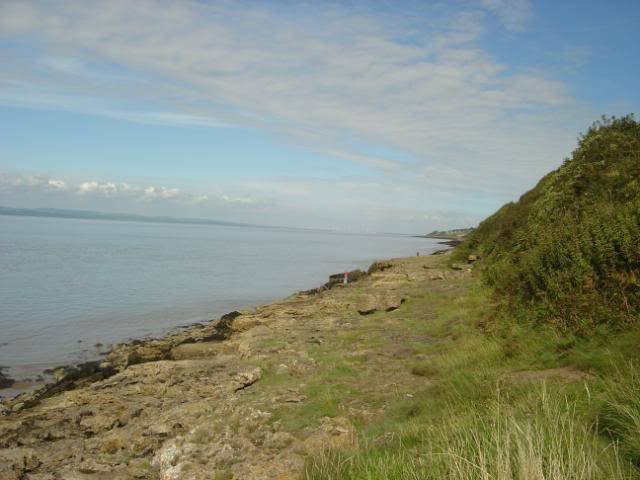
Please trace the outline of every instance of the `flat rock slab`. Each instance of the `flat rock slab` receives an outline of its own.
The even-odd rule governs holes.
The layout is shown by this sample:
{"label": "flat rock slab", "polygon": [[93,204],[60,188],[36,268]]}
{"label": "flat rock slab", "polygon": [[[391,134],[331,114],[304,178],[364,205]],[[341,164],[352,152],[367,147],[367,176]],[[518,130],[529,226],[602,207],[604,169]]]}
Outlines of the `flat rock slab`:
{"label": "flat rock slab", "polygon": [[389,312],[399,308],[405,300],[405,298],[399,295],[377,295],[367,294],[365,295],[361,295],[358,300],[356,310],[362,315],[368,315],[380,311]]}

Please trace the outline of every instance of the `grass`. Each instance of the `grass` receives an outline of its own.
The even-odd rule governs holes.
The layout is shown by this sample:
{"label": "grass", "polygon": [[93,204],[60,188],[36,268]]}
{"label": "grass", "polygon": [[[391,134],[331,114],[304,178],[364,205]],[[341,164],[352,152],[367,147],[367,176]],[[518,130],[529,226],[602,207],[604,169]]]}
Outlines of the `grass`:
{"label": "grass", "polygon": [[544,389],[531,393],[535,400],[526,413],[506,402],[494,401],[486,410],[468,409],[463,416],[459,407],[453,405],[441,422],[430,423],[414,421],[404,428],[393,445],[382,448],[371,444],[357,452],[326,452],[309,466],[306,473],[308,479],[435,479],[558,480],[594,480],[614,478],[631,478],[630,467],[620,462],[615,445],[602,442],[564,399],[550,395]]}
{"label": "grass", "polygon": [[[474,279],[443,284],[440,289],[412,299],[397,313],[366,320],[387,323],[381,327],[411,334],[405,343],[412,352],[403,364],[407,372],[422,387],[413,389],[410,395],[384,395],[384,414],[367,423],[359,425],[357,449],[328,450],[310,457],[304,476],[308,480],[439,479],[464,480],[574,480],[637,479],[640,462],[640,376],[632,359],[639,355],[640,334],[636,331],[617,333],[605,330],[586,338],[563,334],[549,327],[532,327],[503,318],[498,322],[486,319],[492,310],[490,292]],[[340,390],[335,391],[328,385],[319,398],[341,400]],[[385,348],[384,341],[377,337],[379,348]],[[584,375],[570,376],[575,371],[583,371]],[[375,344],[370,337],[362,343]],[[325,372],[324,383],[332,374]]]}
{"label": "grass", "polygon": [[617,371],[615,375],[608,378],[604,381],[605,387],[599,409],[601,430],[620,443],[624,458],[635,465],[640,467],[640,375],[635,364],[631,364],[627,371]]}

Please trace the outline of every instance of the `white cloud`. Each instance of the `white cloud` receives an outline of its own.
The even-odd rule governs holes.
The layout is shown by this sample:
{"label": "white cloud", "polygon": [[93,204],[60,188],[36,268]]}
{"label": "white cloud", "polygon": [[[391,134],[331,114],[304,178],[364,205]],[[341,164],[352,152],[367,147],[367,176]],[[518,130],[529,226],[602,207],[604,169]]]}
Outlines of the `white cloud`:
{"label": "white cloud", "polygon": [[251,204],[255,203],[255,200],[249,197],[231,197],[227,195],[223,195],[219,197],[225,202],[233,204],[233,203],[240,204]]}
{"label": "white cloud", "polygon": [[113,182],[108,182],[102,183],[95,181],[88,181],[80,184],[77,190],[79,194],[98,193],[106,196],[113,195],[119,192],[128,190],[125,188],[121,188]]}
{"label": "white cloud", "polygon": [[170,188],[159,186],[160,187],[150,186],[144,189],[144,194],[145,198],[152,199],[158,198],[165,199],[170,199],[176,197],[179,193],[179,189],[175,188]]}
{"label": "white cloud", "polygon": [[[560,108],[569,109],[572,101],[565,85],[543,71],[509,68],[480,47],[479,41],[487,30],[485,9],[495,13],[510,31],[523,28],[533,10],[526,0],[485,0],[466,11],[442,13],[425,6],[424,22],[416,24],[413,16],[393,17],[390,21],[363,8],[308,3],[299,7],[289,5],[287,11],[265,4],[220,3],[139,1],[101,3],[65,0],[52,10],[43,3],[6,1],[0,7],[0,34],[13,39],[41,37],[46,68],[15,57],[0,74],[0,84],[6,85],[0,102],[19,102],[80,110],[138,122],[219,128],[232,125],[262,129],[313,149],[385,174],[407,167],[390,156],[366,153],[343,141],[345,137],[392,147],[413,157],[424,166],[444,163],[503,193],[517,194],[542,172],[557,164],[573,142],[575,133],[553,114]],[[524,112],[544,120],[546,127],[536,126],[536,137],[531,141],[532,129],[517,116]],[[507,170],[515,181],[495,185],[494,172]],[[542,167],[531,172],[531,159],[537,159]],[[139,109],[139,102],[155,105],[151,110]]]}
{"label": "white cloud", "polygon": [[55,179],[49,179],[48,182],[48,186],[52,188],[52,189],[61,190],[66,190],[66,184],[64,181]]}
{"label": "white cloud", "polygon": [[42,174],[34,175],[13,175],[0,173],[0,187],[9,188],[19,188],[40,189],[44,191],[54,192],[59,191],[64,191],[68,189],[68,187],[65,181],[58,179],[51,178],[47,175]]}

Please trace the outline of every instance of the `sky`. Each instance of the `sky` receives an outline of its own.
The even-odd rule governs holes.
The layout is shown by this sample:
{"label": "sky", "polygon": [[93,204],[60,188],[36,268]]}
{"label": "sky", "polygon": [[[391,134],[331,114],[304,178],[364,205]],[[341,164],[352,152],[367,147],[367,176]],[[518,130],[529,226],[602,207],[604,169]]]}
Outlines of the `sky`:
{"label": "sky", "polygon": [[620,115],[639,111],[640,101],[640,4],[637,0],[595,1],[464,0],[436,1],[295,1],[0,0],[0,206],[49,207],[202,218],[261,224],[368,232],[424,233],[432,230],[471,226],[534,186],[541,176],[560,165],[576,146],[577,135],[603,114]]}

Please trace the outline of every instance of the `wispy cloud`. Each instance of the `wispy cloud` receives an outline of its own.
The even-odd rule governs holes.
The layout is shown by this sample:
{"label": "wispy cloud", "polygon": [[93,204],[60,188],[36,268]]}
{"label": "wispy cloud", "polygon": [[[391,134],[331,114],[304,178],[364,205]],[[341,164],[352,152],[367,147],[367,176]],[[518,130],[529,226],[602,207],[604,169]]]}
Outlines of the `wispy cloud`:
{"label": "wispy cloud", "polygon": [[47,175],[41,174],[28,176],[4,175],[0,174],[0,189],[17,188],[32,188],[41,189],[45,191],[64,191],[68,190],[68,186],[65,181],[58,179],[51,178]]}
{"label": "wispy cloud", "polygon": [[530,0],[482,0],[482,4],[491,11],[496,14],[507,29],[513,31],[519,31],[523,29],[530,18],[533,10]]}
{"label": "wispy cloud", "polygon": [[[517,119],[520,112],[548,119],[549,112],[573,102],[564,85],[543,70],[513,69],[482,49],[479,41],[486,32],[486,12],[494,13],[511,32],[524,28],[533,8],[526,0],[485,0],[462,11],[444,11],[425,6],[418,24],[414,16],[392,17],[393,21],[364,8],[310,3],[286,7],[263,3],[216,2],[115,1],[98,4],[92,1],[61,1],[54,10],[47,2],[4,1],[0,7],[0,35],[12,39],[39,39],[39,62],[13,59],[0,75],[0,82],[6,86],[0,102],[24,101],[56,108],[72,108],[131,121],[217,128],[232,125],[262,129],[335,157],[383,172],[406,168],[394,158],[369,154],[344,144],[345,135],[390,146],[410,154],[425,165],[435,162],[450,164],[484,182],[488,171],[507,168],[520,179],[519,184],[499,187],[515,192],[559,159],[567,147],[567,139],[540,142],[523,157],[519,154],[530,133]],[[534,156],[544,159],[539,171],[531,172],[526,164]],[[558,126],[548,122],[549,134]],[[140,108],[141,101],[154,108]]]}

